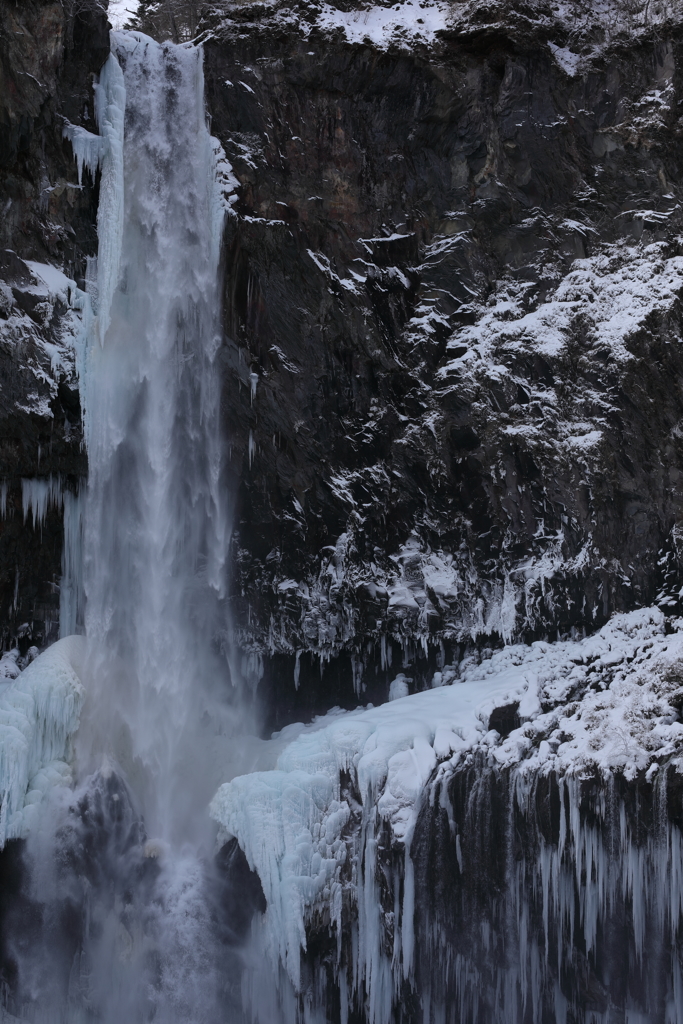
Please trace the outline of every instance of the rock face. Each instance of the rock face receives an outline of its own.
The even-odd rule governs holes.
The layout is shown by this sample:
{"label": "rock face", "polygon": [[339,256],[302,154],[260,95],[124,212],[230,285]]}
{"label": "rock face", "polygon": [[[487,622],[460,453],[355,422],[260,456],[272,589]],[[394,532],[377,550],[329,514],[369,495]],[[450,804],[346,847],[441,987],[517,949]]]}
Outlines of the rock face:
{"label": "rock face", "polygon": [[[636,1008],[645,1020],[671,1020],[679,1010],[680,914],[677,854],[680,841],[680,774],[674,769],[653,783],[642,778],[635,780],[592,778],[567,783],[553,775],[536,777],[523,788],[515,778],[476,763],[457,771],[431,814],[426,808],[415,837],[413,855],[418,886],[416,933],[418,992],[429,991],[434,1009],[459,1003],[471,1021],[588,1020],[591,1013],[609,1020]],[[415,1008],[402,1019],[415,1019]]]}
{"label": "rock face", "polygon": [[648,1022],[675,1020],[680,1008],[680,903],[679,870],[681,792],[679,772],[673,768],[655,782],[615,775],[610,782],[599,776],[579,781],[541,775],[524,780],[510,772],[493,770],[485,757],[462,766],[444,784],[434,786],[425,802],[411,845],[411,874],[415,884],[411,966],[404,979],[395,967],[392,979],[388,968],[398,948],[396,923],[405,904],[406,884],[403,852],[392,848],[388,828],[376,835],[380,863],[370,892],[378,905],[376,963],[361,964],[361,979],[354,974],[355,950],[365,937],[350,908],[344,907],[346,923],[339,956],[329,917],[319,916],[308,928],[301,987],[305,998],[324,992],[326,1020],[344,1020],[339,1004],[350,1003],[349,1020],[410,1023],[423,1020],[487,1024],[621,1020],[629,1012]]}
{"label": "rock face", "polygon": [[[207,95],[213,132],[221,140],[236,179],[225,245],[224,413],[236,507],[231,628],[244,654],[243,671],[259,683],[268,726],[363,698],[382,699],[399,668],[417,690],[475,646],[594,630],[615,611],[656,601],[676,612],[680,585],[680,293],[680,20],[674,7],[618,5],[606,13],[523,4],[351,8],[272,4],[217,4],[204,12]],[[0,450],[9,511],[0,540],[1,613],[7,638],[27,623],[37,639],[54,634],[62,532],[60,499],[49,505],[40,537],[24,528],[22,479],[58,479],[73,494],[85,472],[73,362],[63,343],[73,325],[63,289],[56,294],[23,261],[54,263],[81,285],[95,244],[96,187],[78,181],[63,123],[94,128],[91,83],[108,50],[106,21],[97,4],[7,3],[0,5],[2,24],[2,327],[3,339]]]}
{"label": "rock face", "polygon": [[[681,24],[673,9],[617,6],[606,19],[586,9],[558,12],[540,3],[338,11],[323,5],[224,4],[208,19],[205,70],[212,123],[240,182],[225,245],[226,423],[236,484],[234,628],[262,679],[263,694],[284,720],[302,710],[386,695],[387,681],[403,666],[417,689],[469,647],[593,630],[616,610],[678,598],[681,437],[680,98]],[[408,24],[403,34],[377,22],[377,10]]]}
{"label": "rock face", "polygon": [[106,16],[96,2],[65,4],[32,0],[20,3],[3,0],[0,5],[0,326],[0,619],[3,643],[43,643],[58,635],[59,582],[62,571],[62,490],[75,493],[86,469],[81,443],[80,409],[73,362],[72,336],[76,326],[67,285],[54,274],[43,277],[24,261],[63,267],[67,277],[83,285],[86,256],[95,254],[97,189],[86,178],[79,184],[70,144],[62,136],[66,121],[93,128],[92,80],[110,51]]}
{"label": "rock face", "polygon": [[[202,20],[208,111],[231,168],[223,167],[230,212],[224,242],[223,420],[235,517],[229,630],[264,711],[264,731],[339,705],[404,700],[405,737],[389,722],[391,744],[348,738],[382,708],[317,724],[283,749],[278,769],[230,782],[216,817],[232,836],[212,872],[219,940],[231,951],[227,985],[235,1002],[246,934],[258,945],[281,880],[256,855],[295,877],[277,940],[288,945],[271,993],[258,955],[250,986],[265,990],[263,1019],[381,1022],[636,1020],[675,1021],[681,1005],[681,848],[683,515],[682,179],[683,31],[680,6],[656,0],[553,7],[542,0],[444,4],[428,0],[364,7],[267,0],[206,5]],[[57,632],[64,523],[86,472],[72,342],[78,327],[78,294],[96,247],[97,184],[78,180],[64,125],[94,129],[91,85],[109,50],[106,19],[97,3],[0,0],[0,620],[2,646],[48,642]],[[415,730],[417,690],[470,680],[474,688],[510,660],[519,683],[480,719],[472,742],[432,717]],[[0,972],[11,990],[16,915],[32,921],[15,849],[8,849],[0,901]],[[651,634],[618,645],[609,631],[590,637],[613,613],[649,605]],[[251,830],[243,823],[264,810],[263,820],[282,822],[283,848]],[[93,854],[118,837],[106,828],[89,833]],[[555,662],[565,648],[596,643],[600,650]],[[134,818],[134,857],[143,863],[142,826]],[[550,664],[542,680],[529,665],[539,652]],[[75,931],[65,949],[65,974],[80,939]],[[369,789],[357,769],[365,757],[374,771]],[[95,861],[73,867],[92,886]]]}

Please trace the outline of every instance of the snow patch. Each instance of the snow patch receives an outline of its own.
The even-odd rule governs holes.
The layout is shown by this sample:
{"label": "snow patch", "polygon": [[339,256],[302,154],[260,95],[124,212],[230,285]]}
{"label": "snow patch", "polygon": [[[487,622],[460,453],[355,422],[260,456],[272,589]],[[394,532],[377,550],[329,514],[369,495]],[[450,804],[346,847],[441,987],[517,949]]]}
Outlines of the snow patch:
{"label": "snow patch", "polygon": [[[593,346],[606,345],[616,363],[627,364],[633,357],[628,345],[629,340],[655,310],[666,311],[673,308],[683,290],[683,256],[668,256],[666,243],[654,243],[646,246],[612,245],[596,256],[575,261],[570,271],[547,301],[526,314],[521,303],[502,295],[499,301],[493,300],[475,325],[459,329],[447,344],[450,350],[468,348],[470,359],[475,351],[490,365],[496,363],[496,352],[504,345],[507,353],[535,351],[554,358],[565,351],[572,338],[575,325],[581,321],[581,333]],[[439,369],[441,378],[461,371],[461,356]]]}
{"label": "snow patch", "polygon": [[578,73],[581,63],[581,55],[573,52],[568,47],[561,47],[549,41],[548,45],[555,60],[566,74],[573,78]]}
{"label": "snow patch", "polygon": [[390,7],[374,6],[348,11],[341,10],[324,3],[317,19],[317,26],[324,30],[333,31],[341,29],[349,43],[363,43],[367,41],[378,48],[385,48],[391,44],[409,46],[417,42],[432,43],[438,33],[447,27],[449,10],[446,4],[424,0],[405,0]]}

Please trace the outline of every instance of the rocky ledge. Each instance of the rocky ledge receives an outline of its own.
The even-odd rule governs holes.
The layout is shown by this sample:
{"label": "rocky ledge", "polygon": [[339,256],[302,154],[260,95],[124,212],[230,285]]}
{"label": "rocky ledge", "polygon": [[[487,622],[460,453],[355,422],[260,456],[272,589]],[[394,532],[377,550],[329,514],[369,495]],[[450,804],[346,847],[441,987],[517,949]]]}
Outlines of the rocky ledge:
{"label": "rocky ledge", "polygon": [[[477,1024],[640,1020],[675,1021],[680,1002],[683,723],[683,620],[667,621],[657,608],[617,615],[595,635],[584,640],[509,646],[478,663],[473,657],[439,687],[353,712],[334,712],[295,733],[293,726],[274,770],[242,776],[220,788],[211,806],[225,841],[237,843],[262,884],[266,910],[255,901],[244,994],[256,1020],[275,1019],[273,1007],[299,1007],[297,1018],[373,1024],[473,1021]],[[263,957],[275,965],[271,990],[262,975]]]}

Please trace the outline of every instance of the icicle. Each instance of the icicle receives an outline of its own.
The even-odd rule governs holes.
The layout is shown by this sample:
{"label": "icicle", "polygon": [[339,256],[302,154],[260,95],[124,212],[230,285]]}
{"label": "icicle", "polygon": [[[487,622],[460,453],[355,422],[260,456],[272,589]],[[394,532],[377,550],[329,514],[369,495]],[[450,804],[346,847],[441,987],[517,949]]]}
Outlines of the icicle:
{"label": "icicle", "polygon": [[22,486],[22,503],[24,523],[28,518],[31,513],[34,528],[43,527],[49,506],[56,507],[62,504],[62,483],[60,478],[51,475],[46,478],[23,478],[21,482]]}
{"label": "icicle", "polygon": [[402,932],[402,960],[403,976],[406,980],[411,976],[413,968],[414,936],[414,921],[415,887],[414,866],[410,851],[410,843],[408,840],[405,844],[404,873],[404,893],[401,924]]}
{"label": "icicle", "polygon": [[103,159],[105,142],[102,137],[94,134],[79,126],[73,125],[67,122],[63,129],[63,137],[70,141],[77,164],[78,182],[81,186],[84,167],[88,171],[93,181]]}
{"label": "icicle", "polygon": [[359,653],[353,653],[351,656],[351,661],[353,688],[354,692],[358,697],[361,693],[363,688],[363,669],[364,671],[363,659]]}

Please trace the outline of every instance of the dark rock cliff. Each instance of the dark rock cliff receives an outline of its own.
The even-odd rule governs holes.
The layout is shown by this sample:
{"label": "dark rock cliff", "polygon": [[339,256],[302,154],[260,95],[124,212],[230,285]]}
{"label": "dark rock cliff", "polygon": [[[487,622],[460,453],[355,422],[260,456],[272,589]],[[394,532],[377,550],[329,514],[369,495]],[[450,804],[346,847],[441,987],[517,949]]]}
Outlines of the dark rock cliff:
{"label": "dark rock cliff", "polygon": [[[610,16],[525,4],[425,7],[441,16],[439,31],[363,32],[369,12],[273,3],[218,5],[204,9],[206,94],[214,130],[238,180],[225,240],[225,417],[235,501],[232,628],[274,723],[337,704],[385,697],[387,681],[402,668],[418,689],[472,646],[593,630],[615,611],[659,600],[675,612],[679,592],[680,388],[680,25],[673,8],[616,5]],[[108,52],[107,24],[96,4],[6,3],[1,10],[3,268],[2,475],[10,511],[0,541],[3,621],[9,633],[26,621],[54,621],[61,543],[59,502],[48,514],[41,538],[23,526],[21,478],[60,476],[73,491],[85,470],[73,366],[53,361],[69,313],[22,261],[52,262],[82,284],[86,254],[94,254],[97,187],[78,182],[63,121],[93,128],[92,81]]]}
{"label": "dark rock cliff", "polygon": [[[417,688],[474,642],[484,645],[595,629],[611,612],[659,600],[674,608],[680,586],[677,529],[681,496],[681,161],[681,26],[670,11],[617,8],[606,22],[577,6],[572,17],[540,4],[454,5],[431,45],[418,39],[348,41],[344,26],[324,30],[325,5],[224,4],[207,19],[205,74],[212,125],[240,181],[225,244],[226,416],[237,495],[233,623],[271,704],[275,688],[283,710],[355,701],[354,689],[383,698],[387,679],[405,665]],[[352,29],[368,13],[344,14]]]}
{"label": "dark rock cliff", "polygon": [[[81,441],[80,409],[69,336],[74,327],[64,294],[30,269],[25,260],[62,267],[67,276],[83,284],[86,256],[96,254],[97,189],[86,178],[79,185],[70,144],[62,137],[65,120],[94,129],[92,82],[110,51],[106,15],[97,3],[64,4],[42,0],[1,0],[0,5],[0,307],[0,477],[4,494],[0,534],[0,619],[3,644],[14,643],[19,632],[21,646],[45,641],[57,635],[62,541],[61,485],[75,492],[86,467]],[[33,508],[27,519],[25,506],[32,493],[21,481],[37,479],[44,490],[50,487],[50,477],[58,481],[42,527],[33,528]]]}
{"label": "dark rock cliff", "polygon": [[[652,601],[662,584],[657,555],[677,561],[678,407],[679,255],[679,27],[664,16],[606,28],[585,15],[568,24],[541,7],[452,8],[448,25],[433,41],[353,42],[320,24],[321,7],[225,6],[205,18],[207,92],[212,122],[240,182],[226,238],[226,419],[238,496],[236,622],[245,648],[271,655],[313,651],[324,660],[345,654],[356,662],[356,679],[394,642],[408,659],[441,640],[447,653],[478,635],[497,639],[595,627],[615,609]],[[95,9],[68,16],[59,3],[3,4],[2,245],[22,258],[56,263],[81,282],[85,254],[94,252],[96,189],[78,186],[63,120],[92,125],[92,79],[107,53],[106,21]],[[67,384],[41,392],[14,351],[6,373],[5,477],[83,471],[76,400]],[[7,307],[48,335],[59,313],[42,308],[25,265],[7,254],[3,262]],[[16,412],[31,392],[56,407],[51,416]],[[617,302],[632,277],[644,285],[625,308]]]}
{"label": "dark rock cliff", "polygon": [[[683,448],[682,245],[683,27],[673,5],[622,3],[602,11],[525,3],[422,5],[423,23],[439,12],[439,28],[398,32],[378,32],[370,10],[276,1],[206,7],[203,23],[208,110],[235,176],[224,244],[224,412],[235,523],[230,628],[243,653],[242,673],[257,683],[267,728],[338,705],[386,699],[388,681],[402,669],[412,690],[443,682],[506,641],[585,635],[616,611],[657,603],[671,616],[683,611]],[[555,1021],[628,1018],[674,1020],[681,999],[680,774],[671,753],[651,755],[657,774],[640,766],[563,775],[559,768],[507,764],[480,750],[427,779],[407,853],[378,815],[372,895],[380,954],[393,965],[410,870],[414,884],[414,960],[388,999],[396,1020]],[[64,493],[75,494],[86,470],[73,359],[67,338],[76,326],[67,291],[39,265],[59,266],[80,285],[96,245],[97,183],[78,182],[64,121],[93,129],[92,81],[108,53],[107,22],[98,5],[0,1],[0,621],[3,644],[45,642],[57,632]],[[351,963],[367,834],[350,771],[340,793],[353,810],[343,841],[361,851],[342,876],[345,928],[337,948],[328,913],[309,923],[303,981],[329,999],[328,1020],[373,1020],[361,983],[346,1019],[340,1010],[341,971]],[[250,913],[263,911],[263,894],[233,841],[218,867],[234,886],[216,884],[217,925],[230,949],[245,938]],[[485,735],[556,753],[569,736],[559,726],[531,728],[515,702],[492,710]],[[10,847],[1,866],[0,917],[10,931],[7,893],[20,888],[17,848]],[[680,720],[679,675],[669,707],[631,711],[629,721]],[[591,663],[580,696],[610,688]],[[664,638],[681,626],[670,617],[657,626]]]}

